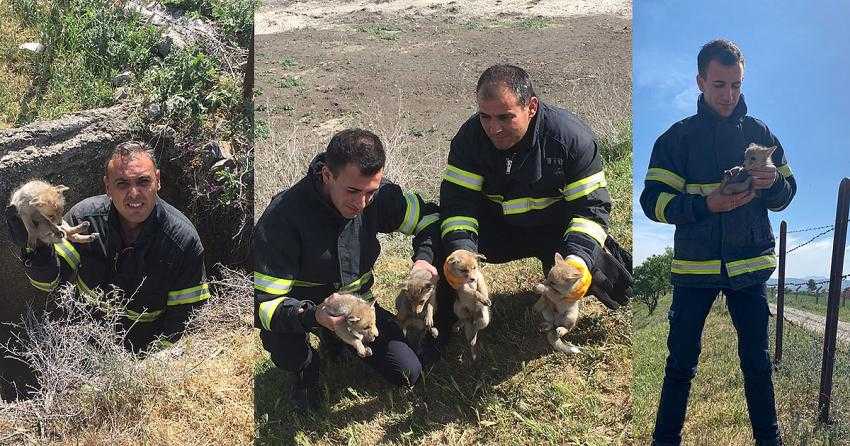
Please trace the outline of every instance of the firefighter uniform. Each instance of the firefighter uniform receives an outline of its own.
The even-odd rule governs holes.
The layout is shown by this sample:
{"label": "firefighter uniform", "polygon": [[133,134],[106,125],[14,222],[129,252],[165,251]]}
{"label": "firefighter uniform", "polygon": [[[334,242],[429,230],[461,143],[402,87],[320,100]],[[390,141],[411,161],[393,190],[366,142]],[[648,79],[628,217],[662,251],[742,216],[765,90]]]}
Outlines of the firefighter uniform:
{"label": "firefighter uniform", "polygon": [[[775,268],[774,241],[767,210],[780,211],[791,202],[796,190],[796,183],[780,143],[763,122],[747,115],[747,108],[743,94],[731,116],[724,119],[708,106],[701,95],[698,101],[697,114],[678,122],[658,138],[654,146],[640,201],[644,212],[651,220],[676,225],[671,279],[674,286],[673,301],[670,312],[669,353],[654,437],[661,444],[679,443],[691,379],[695,376],[704,321],[718,292],[723,290],[739,339],[739,353],[754,436],[760,444],[776,444],[778,437],[767,337],[768,311],[764,284]],[[777,147],[771,157],[778,170],[776,182],[769,188],[760,190],[751,202],[727,212],[713,213],[707,207],[706,196],[718,187],[724,171],[742,163],[745,149],[750,143]]]}
{"label": "firefighter uniform", "polygon": [[84,297],[97,297],[96,290],[108,292],[117,287],[123,290],[126,300],[126,310],[122,322],[123,328],[129,330],[125,340],[126,347],[134,351],[143,350],[161,334],[173,342],[182,334],[191,310],[206,301],[210,296],[206,279],[202,245],[195,227],[181,212],[159,198],[136,240],[126,247],[122,239],[119,217],[110,199],[105,194],[83,200],[69,210],[63,219],[74,226],[86,221],[90,223],[90,231],[100,233],[99,240],[85,244],[64,241],[58,244],[40,247],[33,252],[25,255],[25,270],[33,286],[44,291],[53,291],[60,283],[69,282],[76,284],[78,292]]}
{"label": "firefighter uniform", "polygon": [[[315,315],[316,305],[335,292],[353,293],[372,301],[373,267],[381,251],[377,234],[398,232],[413,236],[414,260],[425,260],[433,264],[434,255],[433,248],[438,226],[437,205],[425,202],[417,193],[405,192],[397,185],[384,181],[371,201],[360,214],[351,219],[344,218],[324,195],[321,171],[325,163],[324,154],[320,154],[311,163],[307,175],[290,188],[275,196],[257,223],[254,235],[255,326],[260,327],[263,344],[278,367],[295,372],[306,369],[315,361],[314,352],[308,344],[307,333],[317,325]],[[379,335],[372,345],[373,354],[364,360],[389,381],[399,385],[417,380],[422,365],[404,341],[404,337],[392,314],[376,305]]]}
{"label": "firefighter uniform", "polygon": [[[593,273],[596,296],[608,306],[615,307],[626,302],[631,293],[630,258],[607,233],[611,203],[599,148],[591,130],[573,114],[566,110],[551,106],[541,101],[538,110],[516,150],[498,150],[487,136],[476,113],[463,124],[451,143],[447,167],[442,180],[440,195],[441,233],[445,256],[458,249],[483,253],[489,262],[499,263],[533,256],[542,260],[545,272],[554,264],[554,252],[581,257]],[[452,318],[450,312],[442,313],[440,319]],[[445,295],[445,283],[441,281],[441,295]],[[442,309],[452,306],[443,304]]]}

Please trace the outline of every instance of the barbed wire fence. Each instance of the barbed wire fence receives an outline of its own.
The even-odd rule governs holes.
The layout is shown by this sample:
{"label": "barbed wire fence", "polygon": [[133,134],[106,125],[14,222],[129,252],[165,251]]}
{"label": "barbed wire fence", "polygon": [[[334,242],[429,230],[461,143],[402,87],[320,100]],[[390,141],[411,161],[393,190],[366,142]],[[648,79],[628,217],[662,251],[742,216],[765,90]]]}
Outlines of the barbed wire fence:
{"label": "barbed wire fence", "polygon": [[[850,273],[844,275],[843,266],[847,239],[848,213],[850,213],[850,178],[844,178],[839,186],[836,213],[836,224],[813,226],[788,230],[785,220],[780,225],[779,279],[776,286],[771,288],[771,296],[776,296],[776,344],[774,354],[774,363],[778,367],[782,359],[782,345],[783,335],[785,294],[796,288],[795,296],[800,304],[801,288],[804,287],[815,296],[816,307],[820,296],[824,290],[823,286],[828,284],[826,306],[826,317],[823,323],[823,349],[820,388],[818,402],[818,421],[825,424],[830,424],[830,406],[832,391],[836,349],[839,338],[839,312],[842,298],[845,306],[850,297],[850,287],[844,290],[844,281],[850,277]],[[803,283],[785,284],[785,267],[787,256],[833,232],[834,236],[829,279],[817,281],[810,279]],[[809,239],[786,250],[786,238],[788,234],[806,233],[820,231]],[[841,336],[843,341],[850,342],[850,332]]]}

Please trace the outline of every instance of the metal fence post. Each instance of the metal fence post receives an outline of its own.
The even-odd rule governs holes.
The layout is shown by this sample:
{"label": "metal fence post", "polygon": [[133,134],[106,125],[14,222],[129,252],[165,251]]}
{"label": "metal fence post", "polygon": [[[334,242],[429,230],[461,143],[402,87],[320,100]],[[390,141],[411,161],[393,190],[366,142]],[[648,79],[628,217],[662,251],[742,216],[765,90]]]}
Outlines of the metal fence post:
{"label": "metal fence post", "polygon": [[830,283],[824,339],[823,359],[821,373],[821,381],[819,399],[819,421],[823,423],[829,423],[829,414],[837,337],[838,311],[839,298],[842,285],[843,263],[847,236],[848,216],[850,212],[850,178],[843,178],[839,188],[831,264]]}
{"label": "metal fence post", "polygon": [[777,298],[776,323],[776,333],[774,359],[774,365],[777,366],[780,364],[782,357],[784,318],[785,273],[786,255],[786,245],[787,223],[783,220],[780,225],[779,267]]}

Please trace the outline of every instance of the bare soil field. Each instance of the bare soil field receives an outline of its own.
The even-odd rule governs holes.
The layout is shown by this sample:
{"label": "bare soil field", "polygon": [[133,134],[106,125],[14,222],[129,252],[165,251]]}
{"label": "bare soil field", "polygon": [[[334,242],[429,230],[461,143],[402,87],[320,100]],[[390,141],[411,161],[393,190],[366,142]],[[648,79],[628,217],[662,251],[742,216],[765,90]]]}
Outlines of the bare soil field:
{"label": "bare soil field", "polygon": [[[354,126],[372,129],[383,139],[388,151],[387,178],[436,200],[450,141],[462,122],[475,112],[474,87],[480,73],[491,64],[509,62],[527,69],[542,100],[575,111],[588,122],[600,138],[606,158],[606,174],[614,201],[611,234],[631,248],[631,10],[629,2],[475,1],[269,1],[256,14],[256,86],[255,215],[258,219],[274,194],[301,178],[311,157],[323,150],[334,131]],[[275,369],[264,352],[256,352],[254,393],[257,444],[508,444],[631,444],[631,308],[610,312],[592,298],[586,303],[577,328],[567,337],[584,350],[574,357],[554,353],[536,331],[531,286],[542,278],[539,262],[526,260],[502,265],[486,265],[484,271],[494,295],[494,321],[482,336],[484,358],[475,366],[460,365],[453,358],[440,362],[413,391],[391,390],[358,361],[326,364],[323,374],[327,404],[318,414],[294,414],[286,395],[289,376]],[[381,241],[385,251],[376,267],[376,294],[381,305],[392,310],[399,284],[409,269],[409,239],[393,236]],[[461,350],[459,341],[450,346],[449,359]]]}

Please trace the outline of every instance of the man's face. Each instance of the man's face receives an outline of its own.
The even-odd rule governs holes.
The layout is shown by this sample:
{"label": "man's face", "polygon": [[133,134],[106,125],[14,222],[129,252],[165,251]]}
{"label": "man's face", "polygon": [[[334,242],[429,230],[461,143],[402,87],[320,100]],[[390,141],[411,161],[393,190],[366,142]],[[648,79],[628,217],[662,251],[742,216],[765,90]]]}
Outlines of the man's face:
{"label": "man's face", "polygon": [[510,149],[520,141],[525,135],[532,119],[536,114],[538,107],[538,101],[537,97],[532,97],[525,106],[520,105],[516,93],[505,87],[500,89],[498,96],[490,99],[482,99],[480,96],[477,100],[480,121],[488,137],[497,149],[502,150]]}
{"label": "man's face", "polygon": [[119,215],[127,222],[131,224],[139,224],[144,222],[152,211],[156,203],[157,193],[160,188],[160,171],[156,169],[153,162],[146,154],[136,154],[126,157],[115,157],[109,161],[104,179],[107,194],[111,199]]}
{"label": "man's face", "polygon": [[360,214],[371,201],[379,187],[383,176],[383,170],[379,170],[376,174],[369,176],[361,174],[360,169],[354,163],[348,163],[335,178],[327,166],[323,167],[322,174],[324,189],[334,206],[343,217],[349,219],[353,218]]}
{"label": "man's face", "polygon": [[697,81],[700,90],[704,95],[704,99],[709,106],[723,118],[729,117],[732,113],[737,105],[741,94],[741,86],[743,78],[743,67],[740,63],[728,66],[721,63],[716,60],[711,60],[706,71],[706,77],[704,78],[698,74]]}

